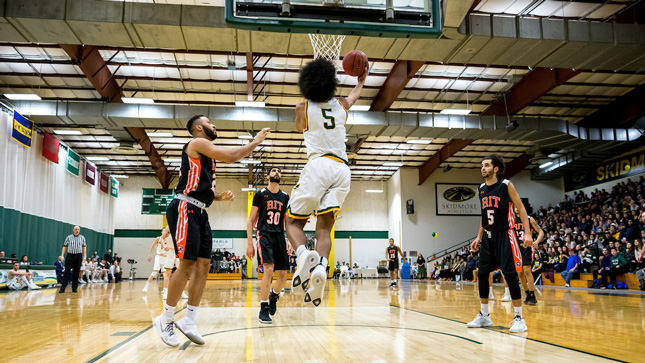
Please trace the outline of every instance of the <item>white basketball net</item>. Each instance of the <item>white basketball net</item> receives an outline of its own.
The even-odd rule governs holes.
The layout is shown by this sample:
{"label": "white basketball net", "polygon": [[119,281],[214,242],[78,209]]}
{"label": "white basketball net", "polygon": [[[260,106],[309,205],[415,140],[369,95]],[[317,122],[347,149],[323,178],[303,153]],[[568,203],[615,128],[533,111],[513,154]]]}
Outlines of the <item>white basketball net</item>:
{"label": "white basketball net", "polygon": [[345,35],[316,34],[315,34],[308,34],[311,41],[314,52],[314,58],[316,59],[322,57],[326,58],[330,60],[336,64],[337,68],[339,67],[339,59],[341,47],[342,43],[345,38]]}

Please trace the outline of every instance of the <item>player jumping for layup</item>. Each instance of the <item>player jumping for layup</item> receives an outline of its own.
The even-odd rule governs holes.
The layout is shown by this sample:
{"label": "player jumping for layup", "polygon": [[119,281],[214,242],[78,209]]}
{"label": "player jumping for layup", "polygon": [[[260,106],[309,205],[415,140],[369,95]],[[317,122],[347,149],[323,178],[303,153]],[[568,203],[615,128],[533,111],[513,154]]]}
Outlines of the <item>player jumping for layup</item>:
{"label": "player jumping for layup", "polygon": [[[259,318],[260,323],[271,324],[272,320],[270,316],[275,314],[280,293],[286,281],[289,267],[287,244],[284,233],[284,218],[289,199],[288,195],[279,188],[281,176],[279,167],[272,167],[267,176],[269,180],[268,187],[259,191],[254,195],[252,207],[247,224],[247,233],[248,239],[247,256],[252,259],[255,253],[252,236],[253,226],[255,224],[257,232],[258,256],[258,263],[264,267],[264,274],[262,279],[260,291],[261,307]],[[278,279],[271,285],[274,270]]]}
{"label": "player jumping for layup", "polygon": [[[510,333],[520,333],[528,330],[522,315],[522,307],[521,292],[518,279],[518,273],[522,273],[522,267],[521,254],[517,240],[515,228],[515,214],[513,210],[513,205],[517,206],[522,224],[525,228],[529,226],[527,213],[513,184],[507,179],[498,180],[497,174],[503,172],[504,164],[503,158],[495,153],[485,157],[482,161],[481,173],[485,180],[478,189],[481,206],[482,216],[477,237],[471,244],[471,249],[477,250],[481,244],[478,276],[479,280],[479,293],[481,301],[481,310],[475,319],[466,325],[470,328],[478,328],[492,326],[489,309],[488,300],[489,291],[488,278],[491,271],[500,267],[509,287],[515,311],[515,317],[510,329]],[[530,232],[523,235],[524,247],[530,247],[532,243],[532,237]]]}
{"label": "player jumping for layup", "polygon": [[[336,69],[332,62],[324,58],[318,58],[308,63],[300,72],[298,84],[301,92],[306,101],[296,105],[296,129],[303,133],[309,161],[302,171],[298,182],[292,192],[287,215],[286,226],[288,238],[297,250],[297,268],[292,281],[292,292],[298,294],[305,292],[305,305],[320,306],[326,281],[326,272],[331,245],[330,233],[343,202],[350,189],[351,175],[347,160],[345,140],[348,111],[359,98],[367,75],[367,63],[363,73],[358,79],[358,83],[346,98],[336,98],[335,94],[337,86]],[[307,251],[306,246],[307,239],[303,230],[311,213],[317,214],[316,237],[316,251]]]}
{"label": "player jumping for layup", "polygon": [[[209,270],[212,245],[212,236],[206,208],[215,200],[233,200],[233,195],[229,190],[222,193],[216,193],[215,160],[232,163],[244,158],[262,142],[268,133],[268,127],[258,133],[254,141],[242,147],[228,148],[217,147],[211,143],[218,137],[215,128],[208,118],[202,115],[197,115],[189,119],[186,126],[193,138],[182,148],[180,173],[175,197],[168,206],[166,215],[177,256],[180,260],[180,264],[170,281],[167,299],[162,314],[154,319],[153,322],[164,343],[173,346],[179,345],[179,341],[174,331],[174,325],[192,341],[197,344],[205,344],[204,340],[197,330],[196,311],[201,299]],[[189,278],[191,279],[186,316],[175,324],[174,313],[176,305]]]}

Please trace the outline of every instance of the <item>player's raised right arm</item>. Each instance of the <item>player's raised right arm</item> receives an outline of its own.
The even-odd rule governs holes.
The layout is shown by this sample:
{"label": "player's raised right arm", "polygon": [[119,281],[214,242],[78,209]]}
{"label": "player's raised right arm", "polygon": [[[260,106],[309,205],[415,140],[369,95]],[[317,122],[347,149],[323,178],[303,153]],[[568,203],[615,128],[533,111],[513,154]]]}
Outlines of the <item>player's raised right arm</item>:
{"label": "player's raised right arm", "polygon": [[342,103],[346,110],[349,110],[356,102],[359,98],[367,76],[369,67],[368,63],[365,64],[365,69],[362,75],[358,79],[358,83],[346,98],[339,98],[339,102]]}
{"label": "player's raised right arm", "polygon": [[269,132],[269,128],[264,128],[256,135],[255,139],[246,145],[239,147],[218,147],[214,145],[206,139],[198,138],[191,142],[188,147],[197,152],[210,158],[227,163],[233,163],[242,159],[248,155],[259,145],[264,141]]}
{"label": "player's raised right arm", "polygon": [[302,102],[296,105],[296,127],[297,131],[301,133],[305,131],[306,125],[305,104],[306,103]]}
{"label": "player's raised right arm", "polygon": [[157,244],[158,242],[159,244],[160,237],[157,237],[154,241],[150,248],[147,260],[149,261],[147,262],[151,262],[151,255],[154,248]]}

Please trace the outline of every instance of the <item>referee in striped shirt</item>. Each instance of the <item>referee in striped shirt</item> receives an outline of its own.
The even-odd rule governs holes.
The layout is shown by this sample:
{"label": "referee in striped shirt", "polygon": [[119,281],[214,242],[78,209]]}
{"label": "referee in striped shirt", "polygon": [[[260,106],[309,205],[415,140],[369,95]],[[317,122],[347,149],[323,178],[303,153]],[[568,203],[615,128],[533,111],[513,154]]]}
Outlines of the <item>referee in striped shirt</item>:
{"label": "referee in striped shirt", "polygon": [[[72,292],[76,293],[79,281],[79,274],[82,262],[86,257],[86,242],[84,236],[80,235],[80,227],[76,225],[73,229],[73,234],[69,235],[65,240],[62,251],[61,256],[64,257],[65,263],[65,271],[62,285],[58,293],[64,293],[68,283],[69,283],[71,271],[73,268],[72,285]],[[67,252],[67,256],[65,258],[65,252]]]}

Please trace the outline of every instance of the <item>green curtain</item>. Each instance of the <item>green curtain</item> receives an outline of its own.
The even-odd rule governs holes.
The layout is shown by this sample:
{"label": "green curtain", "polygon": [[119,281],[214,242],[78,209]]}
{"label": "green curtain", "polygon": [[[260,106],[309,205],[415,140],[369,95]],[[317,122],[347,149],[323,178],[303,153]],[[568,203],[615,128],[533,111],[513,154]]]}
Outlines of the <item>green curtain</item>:
{"label": "green curtain", "polygon": [[[64,240],[72,232],[74,225],[51,219],[36,216],[0,206],[0,250],[5,251],[7,257],[15,253],[19,259],[22,255],[27,255],[30,261],[35,261],[50,265],[54,264],[61,252]],[[113,248],[113,234],[101,233],[81,226],[81,234],[85,237],[87,244],[87,256],[91,255],[95,249],[101,256],[106,253],[108,248]]]}

